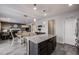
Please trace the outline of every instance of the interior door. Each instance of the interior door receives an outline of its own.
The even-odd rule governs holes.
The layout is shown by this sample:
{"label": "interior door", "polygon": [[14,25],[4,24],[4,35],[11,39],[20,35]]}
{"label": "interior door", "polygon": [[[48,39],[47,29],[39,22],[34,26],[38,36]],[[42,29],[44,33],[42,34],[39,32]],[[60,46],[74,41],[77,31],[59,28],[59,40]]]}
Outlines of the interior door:
{"label": "interior door", "polygon": [[48,23],[48,34],[50,34],[54,35],[54,31],[55,21],[53,20],[49,20]]}
{"label": "interior door", "polygon": [[76,40],[75,32],[76,24],[76,20],[74,19],[67,19],[69,20],[65,20],[65,42],[66,44],[75,45],[75,38]]}

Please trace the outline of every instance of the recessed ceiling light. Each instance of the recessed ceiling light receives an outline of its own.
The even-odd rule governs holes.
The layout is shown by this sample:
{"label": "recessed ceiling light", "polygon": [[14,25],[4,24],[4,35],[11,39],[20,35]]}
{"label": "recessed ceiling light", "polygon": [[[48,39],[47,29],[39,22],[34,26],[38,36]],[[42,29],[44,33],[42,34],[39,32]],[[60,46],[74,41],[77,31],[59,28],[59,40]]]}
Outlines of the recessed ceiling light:
{"label": "recessed ceiling light", "polygon": [[68,4],[68,6],[72,6],[72,4]]}

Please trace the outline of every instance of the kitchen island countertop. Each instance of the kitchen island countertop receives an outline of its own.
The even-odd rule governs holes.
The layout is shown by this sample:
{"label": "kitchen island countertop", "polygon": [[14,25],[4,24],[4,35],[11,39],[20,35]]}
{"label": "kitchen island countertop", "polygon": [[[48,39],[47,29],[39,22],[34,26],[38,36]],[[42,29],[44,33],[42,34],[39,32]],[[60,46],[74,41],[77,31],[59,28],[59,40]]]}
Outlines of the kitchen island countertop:
{"label": "kitchen island countertop", "polygon": [[28,40],[29,40],[37,44],[44,41],[49,39],[53,37],[55,37],[55,35],[47,34],[40,34],[42,35],[38,35],[26,37],[27,39]]}

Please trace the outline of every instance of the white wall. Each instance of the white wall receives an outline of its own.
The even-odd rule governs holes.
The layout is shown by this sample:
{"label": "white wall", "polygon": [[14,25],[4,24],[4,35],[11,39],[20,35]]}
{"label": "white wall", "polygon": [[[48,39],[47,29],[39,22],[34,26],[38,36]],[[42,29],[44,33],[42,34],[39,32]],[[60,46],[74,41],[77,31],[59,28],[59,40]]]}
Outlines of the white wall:
{"label": "white wall", "polygon": [[[57,17],[56,18],[54,17],[55,18],[55,23],[56,23],[55,29],[56,29],[56,35],[57,35],[57,42],[59,42],[59,43],[66,43],[66,44],[71,44],[71,45],[74,45],[75,44],[75,39],[74,38],[72,38],[72,35],[68,35],[68,36],[66,36],[67,34],[65,35],[65,30],[68,30],[67,28],[65,28],[65,20],[68,20],[69,21],[69,19],[72,19],[72,21],[76,20],[77,18],[79,18],[79,12],[77,11],[72,13],[67,13],[59,16]],[[65,41],[68,40],[67,37],[71,37],[71,38],[70,38],[68,43]],[[68,34],[71,33],[71,31],[73,32],[73,35],[74,35],[74,32],[73,29],[71,31]],[[71,43],[71,40],[73,40],[74,39],[74,42],[72,41],[73,43]],[[76,23],[74,22],[74,23]],[[74,27],[75,28],[75,27]],[[72,38],[72,39],[71,38]]]}
{"label": "white wall", "polygon": [[57,42],[62,43],[64,43],[64,32],[65,34],[64,29],[64,20],[60,19],[59,20],[55,20],[55,31],[57,38]]}

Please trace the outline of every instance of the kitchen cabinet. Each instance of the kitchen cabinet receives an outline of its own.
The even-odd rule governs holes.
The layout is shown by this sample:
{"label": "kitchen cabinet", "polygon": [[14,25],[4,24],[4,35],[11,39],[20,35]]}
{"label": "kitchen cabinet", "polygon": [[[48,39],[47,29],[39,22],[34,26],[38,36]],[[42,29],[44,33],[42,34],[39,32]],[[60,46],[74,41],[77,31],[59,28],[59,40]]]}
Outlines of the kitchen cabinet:
{"label": "kitchen cabinet", "polygon": [[29,54],[32,55],[48,55],[52,53],[53,53],[54,49],[55,51],[56,43],[56,36],[53,37],[48,39],[44,41],[37,44],[31,41],[29,41]]}
{"label": "kitchen cabinet", "polygon": [[0,41],[1,39],[1,21],[0,23]]}
{"label": "kitchen cabinet", "polygon": [[0,32],[1,30],[1,21],[0,23]]}

